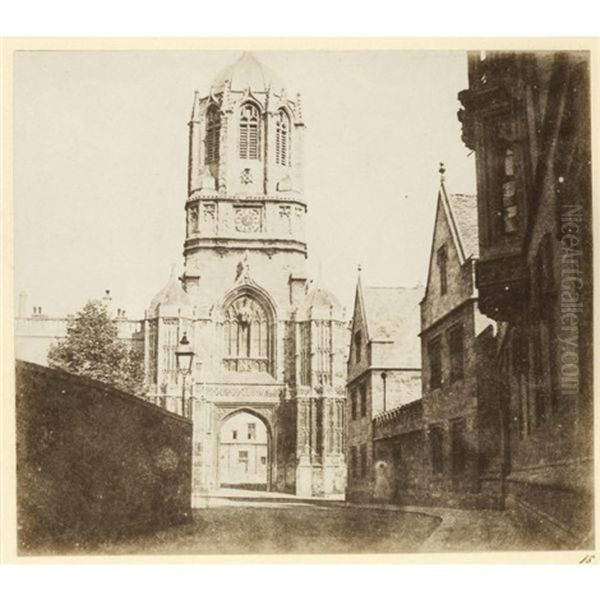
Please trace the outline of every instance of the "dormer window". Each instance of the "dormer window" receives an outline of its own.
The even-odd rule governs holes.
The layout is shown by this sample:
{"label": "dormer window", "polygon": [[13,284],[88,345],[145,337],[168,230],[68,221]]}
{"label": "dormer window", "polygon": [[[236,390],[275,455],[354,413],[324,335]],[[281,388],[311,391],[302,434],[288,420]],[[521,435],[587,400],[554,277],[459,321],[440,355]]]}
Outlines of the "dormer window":
{"label": "dormer window", "polygon": [[289,119],[285,111],[281,110],[277,114],[276,129],[276,136],[275,151],[276,164],[285,165],[289,164],[290,157],[289,156],[289,134],[290,126]]}
{"label": "dormer window", "polygon": [[205,152],[205,164],[209,165],[218,163],[219,159],[219,152],[220,130],[221,123],[219,109],[214,105],[210,106],[206,114]]}
{"label": "dormer window", "polygon": [[258,159],[259,131],[259,112],[257,107],[253,104],[248,102],[241,106],[240,120],[239,155],[241,159],[247,159],[254,160]]}

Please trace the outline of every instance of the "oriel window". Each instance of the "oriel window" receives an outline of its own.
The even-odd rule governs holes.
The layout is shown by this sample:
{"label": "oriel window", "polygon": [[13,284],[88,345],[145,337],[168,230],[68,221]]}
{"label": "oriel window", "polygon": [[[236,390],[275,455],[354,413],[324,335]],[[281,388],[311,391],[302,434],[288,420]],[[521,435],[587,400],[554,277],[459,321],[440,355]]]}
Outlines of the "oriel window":
{"label": "oriel window", "polygon": [[504,155],[504,170],[502,186],[502,207],[503,227],[504,233],[513,233],[517,231],[518,227],[518,211],[516,191],[515,170],[515,163],[513,149],[507,148]]}
{"label": "oriel window", "polygon": [[259,112],[257,107],[251,103],[246,103],[241,108],[240,121],[239,155],[241,159],[258,159],[259,151]]}

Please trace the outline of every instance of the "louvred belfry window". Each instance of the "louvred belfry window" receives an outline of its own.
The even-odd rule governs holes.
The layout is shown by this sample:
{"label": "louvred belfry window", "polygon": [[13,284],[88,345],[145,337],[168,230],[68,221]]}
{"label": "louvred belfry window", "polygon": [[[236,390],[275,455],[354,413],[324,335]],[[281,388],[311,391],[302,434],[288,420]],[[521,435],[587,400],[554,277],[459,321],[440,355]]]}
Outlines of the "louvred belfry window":
{"label": "louvred belfry window", "polygon": [[258,159],[259,133],[259,111],[255,105],[251,103],[246,103],[241,107],[240,122],[239,155],[241,159]]}
{"label": "louvred belfry window", "polygon": [[289,164],[290,157],[289,154],[289,136],[290,126],[289,119],[285,111],[281,110],[277,114],[276,131],[276,164],[286,165]]}
{"label": "louvred belfry window", "polygon": [[211,106],[208,110],[206,116],[205,150],[205,164],[216,164],[219,160],[219,149],[220,127],[221,124],[219,111],[216,106]]}

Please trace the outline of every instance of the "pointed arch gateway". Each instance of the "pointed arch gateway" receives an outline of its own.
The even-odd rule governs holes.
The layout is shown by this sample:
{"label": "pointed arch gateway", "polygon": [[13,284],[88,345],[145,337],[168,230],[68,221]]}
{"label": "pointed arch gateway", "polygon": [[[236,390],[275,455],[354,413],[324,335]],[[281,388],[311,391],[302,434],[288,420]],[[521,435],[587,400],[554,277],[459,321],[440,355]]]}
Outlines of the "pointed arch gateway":
{"label": "pointed arch gateway", "polygon": [[218,431],[218,487],[226,487],[242,489],[252,489],[270,491],[272,487],[273,475],[274,437],[272,424],[269,418],[259,411],[247,406],[240,406],[228,412],[220,419]]}
{"label": "pointed arch gateway", "polygon": [[226,371],[243,372],[263,372],[274,375],[275,371],[275,329],[276,323],[274,307],[270,300],[255,287],[247,285],[242,285],[227,296],[223,305],[223,365]]}

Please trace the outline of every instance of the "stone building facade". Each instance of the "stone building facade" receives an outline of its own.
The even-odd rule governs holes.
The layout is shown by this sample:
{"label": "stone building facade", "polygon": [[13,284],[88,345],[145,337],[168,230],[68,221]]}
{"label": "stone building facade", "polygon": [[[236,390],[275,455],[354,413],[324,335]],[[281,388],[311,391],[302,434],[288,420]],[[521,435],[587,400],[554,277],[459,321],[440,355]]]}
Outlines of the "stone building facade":
{"label": "stone building facade", "polygon": [[496,506],[500,504],[500,490],[483,484],[484,476],[494,463],[495,447],[499,440],[499,425],[489,414],[495,415],[497,405],[495,380],[492,376],[491,367],[495,344],[494,322],[480,313],[475,285],[475,268],[478,252],[477,205],[475,196],[448,193],[444,179],[444,166],[440,167],[441,181],[437,202],[426,287],[420,302],[421,390],[421,399],[377,415],[371,424],[376,466],[372,472],[385,499],[414,504],[442,504],[458,506]]}
{"label": "stone building facade", "polygon": [[482,312],[499,323],[498,349],[494,367],[498,374],[502,401],[498,417],[504,425],[498,459],[507,494],[507,504],[537,523],[543,523],[560,539],[572,546],[593,539],[592,449],[592,329],[592,280],[590,71],[589,54],[582,52],[493,53],[470,53],[468,61],[469,87],[458,95],[464,107],[459,113],[465,145],[476,152],[480,259],[475,274]]}
{"label": "stone building facade", "polygon": [[477,204],[475,196],[447,193],[442,167],[429,265],[426,292],[421,302],[422,386],[422,413],[428,460],[423,485],[427,490],[427,495],[444,503],[467,504],[470,496],[476,496],[480,490],[480,477],[490,461],[484,449],[494,436],[494,425],[486,419],[487,410],[495,408],[495,381],[491,380],[490,366],[495,344],[494,322],[479,311],[475,277],[478,249]]}
{"label": "stone building facade", "polygon": [[[41,306],[32,306],[30,311],[27,294],[22,291],[19,295],[15,320],[15,355],[17,359],[41,365],[46,367],[49,348],[66,337],[68,327],[73,318],[71,315],[63,316],[48,315]],[[137,347],[142,352],[144,343],[143,320],[129,318],[124,309],[115,307],[110,290],[106,290],[101,298],[117,327],[117,333],[120,340]]]}
{"label": "stone building facade", "polygon": [[[221,429],[232,416],[244,411],[262,420],[268,433],[268,488],[308,496],[341,496],[345,490],[344,413],[345,316],[338,300],[318,282],[309,281],[306,271],[307,249],[304,232],[307,208],[302,183],[304,122],[300,94],[291,94],[278,76],[248,52],[216,78],[205,95],[195,94],[189,126],[189,168],[183,274],[173,277],[152,301],[145,318],[146,371],[152,400],[191,417],[194,425],[193,492],[195,502],[220,486],[219,446]],[[185,332],[195,352],[192,376],[188,378],[188,406],[182,405],[182,379],[176,367],[174,350]]]}
{"label": "stone building facade", "polygon": [[377,470],[373,444],[373,420],[378,414],[413,401],[419,397],[421,385],[420,352],[418,336],[419,322],[419,304],[424,289],[420,286],[412,288],[363,286],[359,275],[356,291],[351,330],[351,339],[347,372],[347,390],[346,405],[348,478],[347,499],[359,501],[370,501],[377,495],[376,484],[376,474]]}

